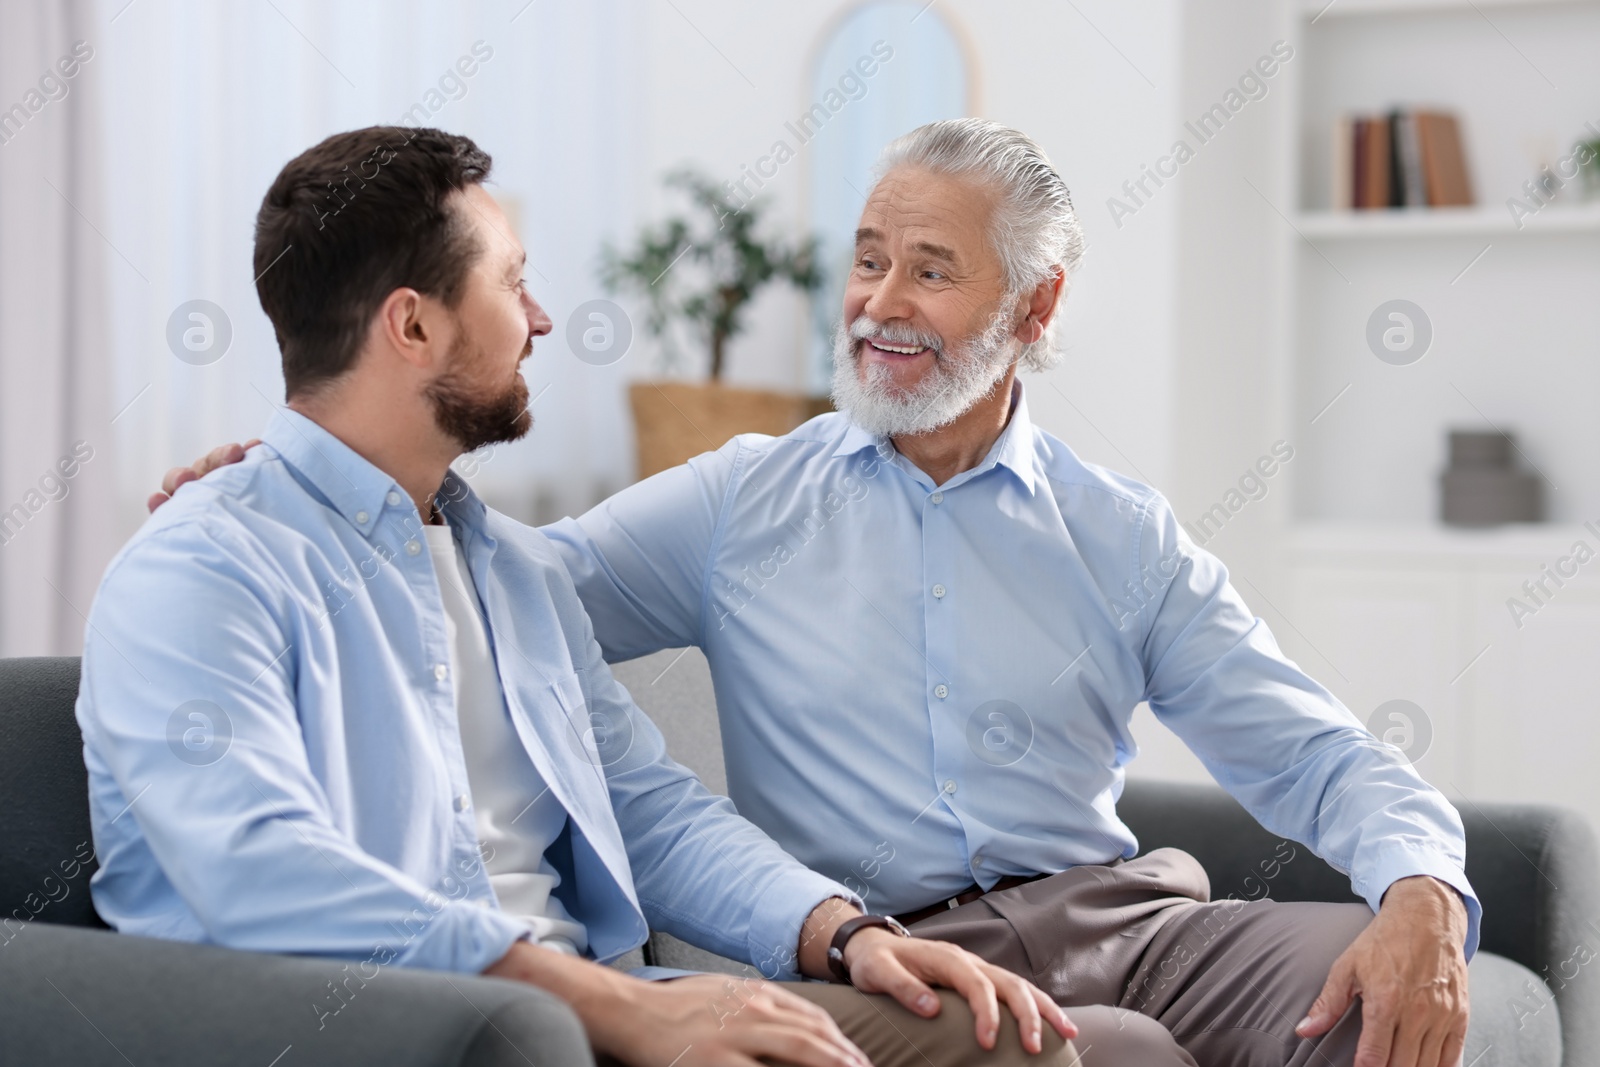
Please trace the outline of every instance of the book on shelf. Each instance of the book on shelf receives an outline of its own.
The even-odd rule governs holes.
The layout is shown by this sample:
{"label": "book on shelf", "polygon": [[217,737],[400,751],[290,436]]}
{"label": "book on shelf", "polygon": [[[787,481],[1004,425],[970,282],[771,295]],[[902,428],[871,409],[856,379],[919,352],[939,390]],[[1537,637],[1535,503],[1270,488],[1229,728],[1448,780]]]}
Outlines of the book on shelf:
{"label": "book on shelf", "polygon": [[1331,158],[1331,207],[1336,210],[1418,207],[1469,206],[1474,202],[1457,118],[1452,113],[1428,110],[1394,109],[1383,115],[1341,115],[1334,122]]}

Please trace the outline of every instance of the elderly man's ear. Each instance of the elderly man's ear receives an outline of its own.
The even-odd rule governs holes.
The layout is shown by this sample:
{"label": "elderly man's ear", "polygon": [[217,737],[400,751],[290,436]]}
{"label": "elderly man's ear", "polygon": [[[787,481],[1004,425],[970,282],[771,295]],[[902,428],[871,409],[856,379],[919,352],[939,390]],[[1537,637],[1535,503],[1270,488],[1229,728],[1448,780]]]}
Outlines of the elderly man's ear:
{"label": "elderly man's ear", "polygon": [[261,444],[260,439],[253,439],[242,445],[235,443],[218,446],[187,467],[174,467],[167,472],[162,481],[161,491],[151,494],[147,500],[147,508],[152,513],[170,499],[180,486],[190,481],[198,480],[217,468],[242,461],[247,450]]}
{"label": "elderly man's ear", "polygon": [[1016,337],[1024,344],[1032,344],[1041,339],[1057,311],[1064,291],[1065,275],[1061,267],[1055,267],[1049,276],[1038,283],[1026,298],[1026,314],[1016,330]]}

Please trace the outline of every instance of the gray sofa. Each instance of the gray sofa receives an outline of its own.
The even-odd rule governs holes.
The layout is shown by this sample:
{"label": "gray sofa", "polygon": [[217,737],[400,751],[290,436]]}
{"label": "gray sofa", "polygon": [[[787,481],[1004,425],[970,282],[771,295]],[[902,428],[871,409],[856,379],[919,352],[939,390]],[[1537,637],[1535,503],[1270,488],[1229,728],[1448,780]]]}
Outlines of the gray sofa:
{"label": "gray sofa", "polygon": [[[592,1062],[581,1028],[565,1005],[533,988],[491,979],[389,968],[365,981],[330,961],[249,953],[138,938],[107,931],[91,905],[87,884],[93,869],[80,739],[72,716],[79,663],[63,659],[0,660],[0,1064],[206,1064],[296,1067],[306,1064],[462,1065],[583,1064]],[[1534,973],[1560,975],[1580,944],[1600,947],[1600,873],[1593,834],[1580,818],[1562,810],[1530,806],[1468,805],[1469,871],[1486,904],[1482,951],[1472,967],[1474,1024],[1465,1062],[1473,1067],[1600,1064],[1600,983],[1586,966],[1552,994],[1530,995]],[[1258,863],[1278,845],[1219,789],[1133,782],[1120,807],[1146,848],[1178,844],[1203,861],[1217,895],[1258,896],[1252,878],[1278,899],[1351,899],[1346,881],[1304,851],[1265,879]],[[725,779],[705,660],[692,653],[666,653],[618,666],[618,673],[667,734],[673,752],[719,790]],[[740,966],[657,934],[644,955],[659,964],[737,971]]]}

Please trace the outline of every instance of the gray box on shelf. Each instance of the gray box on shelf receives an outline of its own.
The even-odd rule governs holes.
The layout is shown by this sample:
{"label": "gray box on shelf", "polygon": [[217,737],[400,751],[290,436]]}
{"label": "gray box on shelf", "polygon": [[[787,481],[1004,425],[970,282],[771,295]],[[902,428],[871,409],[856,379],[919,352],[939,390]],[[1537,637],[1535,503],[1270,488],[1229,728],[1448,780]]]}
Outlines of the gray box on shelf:
{"label": "gray box on shelf", "polygon": [[1480,527],[1519,522],[1537,522],[1543,519],[1542,496],[1538,475],[1518,468],[1513,457],[1514,441],[1510,435],[1496,432],[1454,431],[1449,432],[1450,453],[1449,466],[1441,475],[1441,520],[1448,525]]}

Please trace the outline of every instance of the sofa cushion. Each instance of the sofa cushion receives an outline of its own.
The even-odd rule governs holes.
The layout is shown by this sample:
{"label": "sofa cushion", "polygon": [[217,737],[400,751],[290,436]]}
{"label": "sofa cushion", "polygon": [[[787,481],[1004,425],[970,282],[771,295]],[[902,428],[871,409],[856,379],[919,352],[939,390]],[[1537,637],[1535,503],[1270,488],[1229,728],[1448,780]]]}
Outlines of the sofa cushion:
{"label": "sofa cushion", "polygon": [[1563,1057],[1561,1022],[1554,996],[1529,968],[1489,952],[1478,952],[1469,966],[1471,1017],[1463,1062],[1478,1067],[1560,1067]]}

